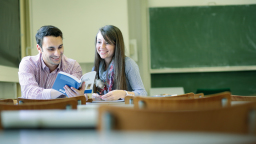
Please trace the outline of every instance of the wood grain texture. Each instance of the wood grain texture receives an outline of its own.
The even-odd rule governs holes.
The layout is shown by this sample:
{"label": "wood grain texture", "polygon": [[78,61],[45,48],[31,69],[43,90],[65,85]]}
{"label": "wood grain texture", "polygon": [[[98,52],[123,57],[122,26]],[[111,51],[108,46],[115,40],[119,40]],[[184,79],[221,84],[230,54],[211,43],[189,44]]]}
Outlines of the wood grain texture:
{"label": "wood grain texture", "polygon": [[101,106],[99,109],[98,130],[105,130],[107,123],[104,122],[104,114],[108,113],[111,115],[112,123],[111,130],[132,131],[187,131],[194,132],[192,131],[209,132],[228,133],[247,134],[251,134],[255,135],[255,129],[256,121],[249,118],[251,110],[255,110],[256,106],[256,102],[250,102],[252,103],[243,104],[230,107],[222,108],[218,108],[209,110],[187,111],[169,111],[147,110],[140,110],[128,108],[121,107],[119,108],[111,106]]}
{"label": "wood grain texture", "polygon": [[[199,98],[197,97],[202,96],[203,98],[203,94],[201,93],[196,95],[193,93],[189,93],[180,95],[175,96],[171,96],[159,97],[142,97],[145,98],[153,98],[154,100],[154,98],[158,99],[165,98],[175,99],[188,98]],[[126,96],[125,99],[125,104],[130,104],[130,100],[133,100],[134,98],[134,96]],[[138,97],[137,95],[136,97]]]}
{"label": "wood grain texture", "polygon": [[[86,104],[86,100],[85,96],[75,96],[77,97],[65,98],[51,99],[32,99],[18,98],[17,101],[19,104],[19,101],[22,101],[23,104],[26,103],[42,102],[49,102],[53,101],[66,100],[73,99],[77,101],[77,104],[81,104],[85,105]],[[79,101],[81,102],[78,102]]]}
{"label": "wood grain texture", "polygon": [[[211,95],[206,96],[208,97],[198,98],[165,98],[167,97],[161,98],[139,97],[135,97],[134,100],[134,108],[139,109],[159,110],[190,110],[207,109],[220,108],[226,106],[230,106],[231,104],[231,93],[229,92],[224,92],[222,93]],[[141,104],[142,101],[144,103],[142,107],[140,104]],[[225,99],[225,103],[223,105],[223,99]]]}
{"label": "wood grain texture", "polygon": [[0,103],[4,103],[13,104],[13,102],[14,104],[13,99],[0,99]]}
{"label": "wood grain texture", "polygon": [[32,110],[49,109],[66,109],[68,105],[72,109],[77,109],[77,101],[74,99],[69,99],[67,100],[63,100],[43,102],[36,102],[28,103],[17,105],[12,104],[0,103],[0,111],[3,110]]}
{"label": "wood grain texture", "polygon": [[256,96],[244,96],[232,95],[231,97],[231,101],[256,101]]}

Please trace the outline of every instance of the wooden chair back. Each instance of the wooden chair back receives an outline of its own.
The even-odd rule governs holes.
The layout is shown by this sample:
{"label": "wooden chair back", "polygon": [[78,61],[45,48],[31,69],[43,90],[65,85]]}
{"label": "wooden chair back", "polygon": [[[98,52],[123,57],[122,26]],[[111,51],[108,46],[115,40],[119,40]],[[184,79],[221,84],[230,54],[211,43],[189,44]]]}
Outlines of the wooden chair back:
{"label": "wooden chair back", "polygon": [[194,93],[188,93],[184,94],[175,96],[171,96],[163,97],[164,98],[194,98]]}
{"label": "wooden chair back", "polygon": [[125,104],[133,104],[133,100],[134,96],[127,96],[124,98]]}
{"label": "wooden chair back", "polygon": [[[149,97],[151,96],[147,97],[148,96],[141,97],[144,98],[145,97],[146,98],[159,99],[164,98],[177,99],[186,98],[184,99],[190,98],[194,98],[194,93],[189,93],[185,94],[174,96],[159,97]],[[126,96],[125,99],[125,104],[133,104],[133,102],[134,96]]]}
{"label": "wooden chair back", "polygon": [[17,99],[13,99],[13,104],[18,104],[17,101]]}
{"label": "wooden chair back", "polygon": [[0,103],[4,103],[13,104],[13,102],[14,104],[13,99],[0,99]]}
{"label": "wooden chair back", "polygon": [[256,96],[244,96],[232,95],[231,97],[231,101],[256,101]]}
{"label": "wooden chair back", "polygon": [[204,97],[204,93],[197,93],[199,94],[194,94],[194,98],[200,98]]}
{"label": "wooden chair back", "polygon": [[77,101],[74,99],[69,99],[65,100],[51,101],[38,102],[26,103],[17,105],[2,103],[0,103],[0,111],[3,110],[32,110],[49,109],[77,109]]}
{"label": "wooden chair back", "polygon": [[139,109],[159,110],[190,110],[205,109],[218,108],[228,106],[232,105],[231,104],[231,93],[229,92],[222,92],[224,93],[214,94],[207,97],[190,99],[186,98],[179,99],[175,98],[160,98],[140,97],[134,97],[134,108]]}
{"label": "wooden chair back", "polygon": [[85,102],[92,102],[93,101],[92,98],[87,98],[89,99]]}
{"label": "wooden chair back", "polygon": [[130,131],[128,130],[137,131],[185,131],[210,132],[227,133],[250,134],[256,135],[256,102],[252,102],[244,104],[228,107],[208,110],[188,111],[164,111],[142,110],[127,108],[123,107],[105,106],[100,106],[98,110],[99,110],[98,121],[98,130],[113,130]]}
{"label": "wooden chair back", "polygon": [[48,102],[53,101],[66,100],[73,99],[77,101],[77,105],[82,105],[80,104],[84,105],[86,104],[86,100],[85,96],[75,96],[77,97],[66,98],[50,99],[32,99],[18,98],[17,100],[19,104],[31,103],[38,102]]}
{"label": "wooden chair back", "polygon": [[[172,96],[168,96],[162,98],[201,98],[204,97],[204,94],[202,93],[195,94],[191,92],[192,93],[181,94],[183,95]],[[156,98],[160,98],[162,97],[154,97]]]}

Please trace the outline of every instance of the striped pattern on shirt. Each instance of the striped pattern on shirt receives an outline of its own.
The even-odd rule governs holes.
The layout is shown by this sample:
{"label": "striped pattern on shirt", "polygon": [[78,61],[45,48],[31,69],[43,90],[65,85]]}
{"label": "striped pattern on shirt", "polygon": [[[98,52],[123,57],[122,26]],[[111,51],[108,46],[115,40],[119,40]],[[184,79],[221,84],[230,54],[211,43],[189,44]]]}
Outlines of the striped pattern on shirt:
{"label": "striped pattern on shirt", "polygon": [[51,97],[50,92],[51,94],[51,89],[57,76],[58,72],[62,71],[70,74],[80,79],[82,75],[82,70],[79,64],[75,60],[66,58],[63,54],[63,56],[61,62],[57,68],[54,71],[50,72],[50,70],[45,64],[43,61],[42,56],[43,55],[39,54],[35,56],[28,56],[23,58],[21,62],[20,61],[18,76],[19,74],[19,80],[21,88],[22,97],[24,98],[33,99],[50,99]]}

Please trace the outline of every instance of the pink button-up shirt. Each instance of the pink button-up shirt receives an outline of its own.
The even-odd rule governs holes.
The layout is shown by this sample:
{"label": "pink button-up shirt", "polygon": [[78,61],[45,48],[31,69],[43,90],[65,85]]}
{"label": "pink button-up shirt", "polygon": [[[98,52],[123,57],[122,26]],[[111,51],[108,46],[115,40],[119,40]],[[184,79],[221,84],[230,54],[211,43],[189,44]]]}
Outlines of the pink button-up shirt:
{"label": "pink button-up shirt", "polygon": [[19,74],[19,81],[21,88],[22,98],[35,99],[51,99],[50,92],[58,73],[58,72],[62,71],[70,74],[80,79],[82,75],[82,70],[79,64],[75,60],[71,59],[68,58],[63,55],[61,62],[57,68],[54,71],[50,72],[50,69],[44,64],[42,56],[39,52],[39,54],[35,56],[28,56],[23,58],[20,62],[18,76]]}

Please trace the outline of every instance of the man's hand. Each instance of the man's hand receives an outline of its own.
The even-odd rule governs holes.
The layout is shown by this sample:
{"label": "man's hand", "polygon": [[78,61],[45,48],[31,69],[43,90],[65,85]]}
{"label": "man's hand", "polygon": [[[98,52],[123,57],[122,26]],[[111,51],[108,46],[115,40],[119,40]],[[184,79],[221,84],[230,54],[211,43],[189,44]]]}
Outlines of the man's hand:
{"label": "man's hand", "polygon": [[82,86],[79,90],[74,88],[75,87],[71,87],[70,89],[70,87],[66,85],[64,88],[66,93],[68,97],[72,97],[84,95],[85,87],[85,81],[84,83],[83,81]]}

